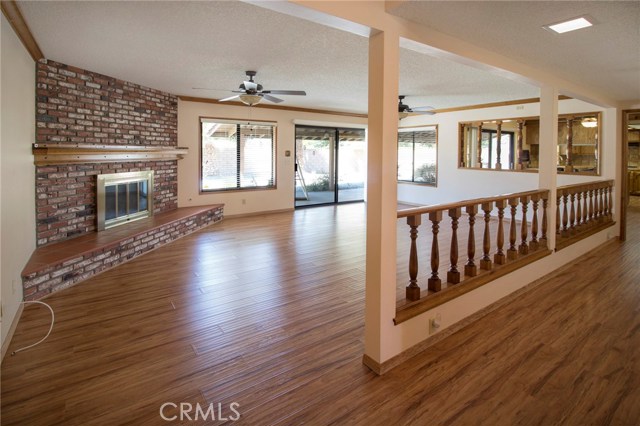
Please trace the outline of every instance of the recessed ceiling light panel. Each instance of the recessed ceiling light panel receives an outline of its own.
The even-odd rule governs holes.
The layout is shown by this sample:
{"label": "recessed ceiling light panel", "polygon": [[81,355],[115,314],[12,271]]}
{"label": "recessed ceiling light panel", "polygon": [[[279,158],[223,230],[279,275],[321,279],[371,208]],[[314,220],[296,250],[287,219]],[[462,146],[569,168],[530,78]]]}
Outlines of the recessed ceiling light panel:
{"label": "recessed ceiling light panel", "polygon": [[571,19],[553,24],[545,25],[543,28],[547,29],[556,33],[560,34],[580,29],[589,27],[593,25],[593,20],[586,16],[582,16],[580,17]]}

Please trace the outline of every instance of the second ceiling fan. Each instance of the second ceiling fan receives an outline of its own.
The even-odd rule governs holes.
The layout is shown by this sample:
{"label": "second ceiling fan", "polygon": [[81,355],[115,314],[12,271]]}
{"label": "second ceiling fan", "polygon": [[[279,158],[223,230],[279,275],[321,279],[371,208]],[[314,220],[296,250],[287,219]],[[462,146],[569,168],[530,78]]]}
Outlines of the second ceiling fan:
{"label": "second ceiling fan", "polygon": [[403,103],[403,99],[407,96],[403,95],[399,95],[399,102],[398,106],[399,118],[400,120],[406,117],[411,114],[420,115],[435,115],[434,107],[428,106],[416,107],[412,108],[407,105]]}
{"label": "second ceiling fan", "polygon": [[[239,85],[239,90],[231,90],[231,92],[239,94],[218,100],[221,102],[225,102],[235,100],[237,99],[243,103],[250,106],[256,105],[264,99],[276,103],[280,103],[284,100],[272,95],[293,95],[306,96],[306,92],[298,90],[264,90],[262,85],[255,82],[253,78],[257,75],[257,71],[245,71],[248,79]],[[193,89],[215,90],[213,89],[197,88]]]}

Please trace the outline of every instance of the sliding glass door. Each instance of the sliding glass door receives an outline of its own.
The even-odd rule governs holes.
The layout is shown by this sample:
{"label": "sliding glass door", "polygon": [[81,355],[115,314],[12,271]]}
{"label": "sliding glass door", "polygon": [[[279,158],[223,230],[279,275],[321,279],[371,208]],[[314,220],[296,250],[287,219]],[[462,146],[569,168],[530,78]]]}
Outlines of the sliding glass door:
{"label": "sliding glass door", "polygon": [[365,131],[362,129],[338,129],[338,168],[337,202],[364,201],[364,187],[366,176],[367,159],[366,158],[366,146]]}
{"label": "sliding glass door", "polygon": [[305,126],[296,126],[295,183],[295,193],[296,207],[358,201],[364,200],[364,184],[366,176],[366,142],[364,129],[342,129],[325,127]]}

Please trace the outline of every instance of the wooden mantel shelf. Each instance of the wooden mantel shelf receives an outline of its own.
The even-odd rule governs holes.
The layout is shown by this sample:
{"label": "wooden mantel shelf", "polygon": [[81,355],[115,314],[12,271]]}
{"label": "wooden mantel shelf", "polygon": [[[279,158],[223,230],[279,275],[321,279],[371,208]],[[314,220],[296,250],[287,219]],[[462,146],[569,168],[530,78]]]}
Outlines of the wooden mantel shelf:
{"label": "wooden mantel shelf", "polygon": [[188,152],[188,148],[184,147],[152,146],[126,145],[101,145],[79,144],[61,144],[33,144],[34,163],[41,166],[66,164],[87,163],[121,162],[142,161],[154,161],[177,160],[182,159]]}

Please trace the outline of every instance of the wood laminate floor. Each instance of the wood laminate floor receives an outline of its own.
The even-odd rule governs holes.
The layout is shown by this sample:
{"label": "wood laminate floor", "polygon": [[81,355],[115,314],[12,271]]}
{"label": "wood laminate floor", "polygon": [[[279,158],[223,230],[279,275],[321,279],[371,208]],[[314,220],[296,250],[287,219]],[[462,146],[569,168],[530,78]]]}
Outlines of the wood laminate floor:
{"label": "wood laminate floor", "polygon": [[[160,418],[160,407],[164,402],[221,405],[223,417],[233,416],[229,403],[239,403],[240,424],[251,425],[608,425],[640,425],[640,208],[629,209],[629,242],[615,243],[584,258],[573,267],[443,341],[380,378],[362,366],[364,286],[364,208],[363,204],[319,208],[250,218],[228,219],[46,299],[57,312],[53,333],[43,344],[13,356],[7,355],[2,365],[2,425],[172,425]],[[26,306],[9,351],[36,341],[47,331],[50,313],[43,307]],[[170,407],[163,412],[169,417],[178,413]]]}

